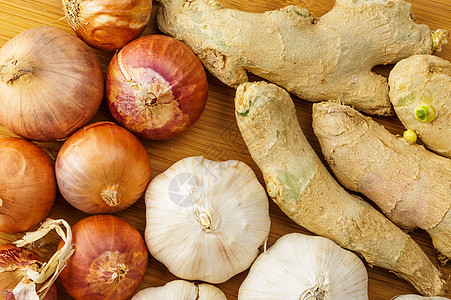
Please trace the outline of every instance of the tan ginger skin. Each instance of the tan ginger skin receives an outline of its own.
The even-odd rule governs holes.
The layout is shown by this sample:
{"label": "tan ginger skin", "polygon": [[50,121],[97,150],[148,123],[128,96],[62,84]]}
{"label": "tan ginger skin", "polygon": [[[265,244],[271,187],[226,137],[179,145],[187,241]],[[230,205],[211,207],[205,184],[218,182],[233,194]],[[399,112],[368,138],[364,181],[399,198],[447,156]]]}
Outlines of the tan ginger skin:
{"label": "tan ginger skin", "polygon": [[294,104],[286,91],[272,84],[263,82],[242,84],[238,88],[235,100],[237,123],[251,155],[263,174],[269,196],[292,220],[314,233],[328,238],[345,248],[360,253],[370,265],[374,265],[388,269],[410,282],[421,293],[428,296],[443,294],[445,287],[440,272],[432,263],[416,242],[365,201],[346,192],[333,178],[312,149],[304,135],[298,122]]}
{"label": "tan ginger skin", "polygon": [[314,104],[313,111],[313,129],[319,141],[324,155],[340,183],[349,189],[364,194],[378,205],[390,220],[404,229],[411,229],[419,227],[427,231],[430,235],[435,248],[445,257],[440,257],[445,261],[451,257],[451,160],[426,150],[423,146],[408,144],[403,138],[392,134],[372,119],[364,116],[350,107],[336,103],[323,103]]}
{"label": "tan ginger skin", "polygon": [[320,18],[313,18],[306,9],[296,6],[288,6],[279,10],[270,11],[263,13],[252,13],[223,8],[217,0],[160,0],[161,6],[158,17],[158,25],[161,31],[171,35],[187,44],[198,56],[209,71],[227,85],[234,87],[248,81],[247,70],[280,86],[297,96],[310,101],[337,100],[370,114],[389,115],[393,113],[388,96],[388,84],[386,78],[371,72],[372,68],[377,65],[393,63],[414,54],[431,53],[445,43],[448,33],[444,30],[430,31],[427,26],[415,23],[411,16],[411,5],[403,0],[337,0],[334,8]]}
{"label": "tan ginger skin", "polygon": [[[390,99],[397,115],[405,127],[415,131],[426,146],[430,149],[444,156],[451,158],[451,62],[433,55],[416,55],[398,62],[390,73],[389,81],[390,89]],[[435,117],[432,122],[420,122],[415,117],[415,109],[423,104],[429,105],[435,110]]]}

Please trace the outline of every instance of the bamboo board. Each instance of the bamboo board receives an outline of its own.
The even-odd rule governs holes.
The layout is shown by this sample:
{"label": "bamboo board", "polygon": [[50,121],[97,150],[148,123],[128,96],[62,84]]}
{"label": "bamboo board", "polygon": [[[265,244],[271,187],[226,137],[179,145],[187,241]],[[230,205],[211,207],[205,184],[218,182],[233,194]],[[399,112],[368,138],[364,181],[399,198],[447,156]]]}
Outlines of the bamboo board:
{"label": "bamboo board", "polygon": [[[259,179],[263,183],[262,175],[250,156],[236,124],[233,105],[234,89],[227,87],[209,74],[209,95],[207,107],[199,121],[187,132],[171,140],[165,141],[142,141],[148,151],[152,164],[152,178],[165,170],[176,161],[189,156],[202,155],[207,158],[217,160],[238,159],[253,167]],[[46,25],[58,27],[71,32],[64,18],[61,1],[57,0],[0,0],[0,46],[17,34],[26,29]],[[251,1],[221,0],[226,7],[255,12],[277,9],[290,4],[304,6],[316,16],[321,16],[333,7],[334,0],[255,0]],[[416,293],[414,288],[388,271],[376,267],[372,268],[367,266],[369,278],[369,299],[390,299],[397,294]],[[451,31],[451,0],[410,0],[417,21],[429,25],[432,29],[443,28]],[[310,233],[287,218],[274,203],[270,203],[270,214],[272,222],[268,245],[269,247],[282,235],[293,232]],[[176,278],[161,263],[150,257],[148,269],[139,290],[147,287],[160,286]],[[311,103],[295,99],[299,119],[306,136],[319,156],[323,157],[311,127]],[[59,194],[49,217],[64,218],[72,225],[89,215],[73,208]],[[143,234],[145,226],[145,206],[143,196],[132,207],[116,215],[127,220]],[[237,299],[238,288],[248,272],[244,272],[218,286],[226,293],[228,299]],[[436,253],[431,244],[430,238],[424,231],[416,230],[411,235],[417,241],[432,260],[436,261]],[[33,249],[47,259],[55,251],[58,240],[56,233],[46,237],[40,248]],[[394,134],[401,134],[404,130],[396,117],[387,118],[375,118]],[[92,122],[104,120],[114,121],[104,102]],[[55,158],[62,142],[37,143]],[[155,21],[158,5],[155,1],[152,18],[143,35],[158,33]],[[113,54],[96,50],[104,72]],[[21,235],[9,235],[0,233],[0,244],[17,240]],[[451,61],[451,45],[447,44],[439,56]],[[59,299],[71,299],[59,283],[58,290]],[[0,125],[0,137],[15,135]],[[451,273],[451,266],[440,267],[447,279]],[[380,73],[387,75],[390,67],[377,67]]]}

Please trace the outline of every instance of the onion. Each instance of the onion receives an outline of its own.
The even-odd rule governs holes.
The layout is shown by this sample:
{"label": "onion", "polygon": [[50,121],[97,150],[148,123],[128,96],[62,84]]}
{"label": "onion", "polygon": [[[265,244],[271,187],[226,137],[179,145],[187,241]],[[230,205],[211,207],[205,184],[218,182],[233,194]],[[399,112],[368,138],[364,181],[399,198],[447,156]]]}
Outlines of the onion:
{"label": "onion", "polygon": [[[0,245],[0,299],[15,299],[12,291],[19,283],[27,270],[35,270],[39,268],[43,265],[43,260],[33,252],[24,248],[17,247],[13,245]],[[57,290],[55,284],[52,285],[43,299],[48,300],[57,299]]]}
{"label": "onion", "polygon": [[[65,267],[67,259],[74,253],[72,241],[72,235],[70,225],[64,220],[46,219],[39,228],[39,229],[33,232],[28,232],[20,239],[14,242],[14,245],[0,245],[0,300],[4,297],[9,300],[20,299],[32,300],[47,299],[56,299],[56,291],[54,283],[63,268]],[[47,262],[43,262],[36,254],[22,247],[32,244],[43,237],[48,234],[51,230],[55,230],[65,243],[61,248],[57,250]],[[65,232],[62,226],[66,228]]]}
{"label": "onion", "polygon": [[63,0],[64,10],[69,24],[78,36],[91,46],[104,50],[115,50],[120,48],[142,33],[150,18],[152,6],[152,0]]}
{"label": "onion", "polygon": [[112,213],[120,211],[128,207],[138,200],[145,190],[150,179],[151,166],[149,158],[144,147],[136,137],[125,129],[110,122],[98,122],[87,126],[73,134],[63,145],[58,154],[56,162],[56,176],[59,189],[64,198],[75,207],[87,213]]}
{"label": "onion", "polygon": [[198,120],[206,105],[208,86],[205,71],[200,61],[187,46],[171,37],[159,35],[152,35],[142,37],[129,43],[113,57],[107,71],[105,87],[109,108],[116,120],[122,125],[142,138],[159,140],[171,138],[186,130]]}
{"label": "onion", "polygon": [[[140,233],[129,223],[119,218],[109,215],[95,215],[81,220],[72,227],[73,238],[75,253],[68,261],[59,278],[66,291],[75,299],[125,299],[131,296],[141,283],[147,267],[148,257],[146,246]],[[65,243],[61,242],[59,248]]]}
{"label": "onion", "polygon": [[6,43],[0,50],[0,122],[11,131],[28,139],[40,141],[54,141],[65,138],[77,129],[86,124],[94,115],[98,109],[103,97],[103,77],[100,65],[94,52],[84,43],[72,35],[60,29],[49,27],[40,27],[24,31]]}
{"label": "onion", "polygon": [[40,148],[31,142],[17,137],[0,138],[0,232],[11,233],[23,232],[35,226],[47,216],[53,205],[56,193],[56,186],[55,175],[52,162],[46,153]]}

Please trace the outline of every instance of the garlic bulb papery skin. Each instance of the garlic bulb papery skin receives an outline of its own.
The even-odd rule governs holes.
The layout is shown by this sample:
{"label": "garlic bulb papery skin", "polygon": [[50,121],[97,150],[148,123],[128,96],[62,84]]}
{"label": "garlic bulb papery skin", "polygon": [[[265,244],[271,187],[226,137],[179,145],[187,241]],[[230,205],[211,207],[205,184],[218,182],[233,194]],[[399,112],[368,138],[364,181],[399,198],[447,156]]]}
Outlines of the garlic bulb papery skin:
{"label": "garlic bulb papery skin", "polygon": [[135,295],[131,300],[150,300],[154,299],[163,300],[225,300],[227,299],[224,293],[218,288],[212,285],[203,283],[201,284],[197,284],[182,280],[174,280],[163,286],[144,289]]}
{"label": "garlic bulb papery skin", "polygon": [[244,163],[234,160],[219,162],[209,160],[202,157],[189,157],[179,161],[153,179],[146,192],[146,222],[145,239],[150,253],[167,267],[169,271],[178,277],[189,280],[199,280],[211,283],[220,283],[247,269],[258,255],[258,248],[268,237],[270,228],[269,203],[266,192],[257,179],[252,169]]}
{"label": "garlic bulb papery skin", "polygon": [[442,297],[426,297],[418,295],[412,294],[405,294],[407,295],[402,295],[394,297],[392,300],[450,300],[450,298]]}
{"label": "garlic bulb papery skin", "polygon": [[248,275],[240,287],[238,296],[239,300],[255,299],[318,300],[353,299],[353,300],[368,299],[368,276],[364,264],[355,254],[340,247],[330,240],[322,237],[305,235],[298,233],[292,233],[283,236],[270,248],[259,256],[252,266]]}

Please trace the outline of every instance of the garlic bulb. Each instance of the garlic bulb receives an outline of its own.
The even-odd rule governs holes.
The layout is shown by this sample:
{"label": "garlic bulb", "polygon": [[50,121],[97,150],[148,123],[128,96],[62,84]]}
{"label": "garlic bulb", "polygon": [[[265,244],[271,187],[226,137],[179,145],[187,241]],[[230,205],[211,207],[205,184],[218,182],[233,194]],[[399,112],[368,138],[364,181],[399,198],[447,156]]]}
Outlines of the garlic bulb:
{"label": "garlic bulb", "polygon": [[298,233],[292,233],[282,237],[269,249],[258,257],[252,266],[248,275],[240,287],[238,296],[239,300],[256,299],[282,299],[286,300],[329,299],[351,299],[355,300],[368,299],[368,276],[364,265],[356,255],[349,251],[343,249],[330,240],[322,237],[305,235]]}
{"label": "garlic bulb", "polygon": [[150,253],[168,267],[169,271],[181,278],[191,280],[200,280],[212,283],[220,283],[243,271],[249,267],[258,254],[258,248],[267,238],[270,228],[269,205],[265,190],[258,181],[252,169],[244,163],[233,160],[217,162],[199,157],[190,157],[181,160],[153,179],[146,192],[146,223],[145,238]]}
{"label": "garlic bulb", "polygon": [[161,287],[148,288],[141,291],[134,296],[131,300],[147,300],[151,299],[166,300],[225,300],[227,299],[223,292],[218,288],[212,285],[203,283],[204,284],[197,284],[182,280],[174,280]]}
{"label": "garlic bulb", "polygon": [[449,298],[443,297],[425,297],[418,295],[411,294],[407,294],[405,295],[401,295],[393,298],[393,300],[449,300]]}

